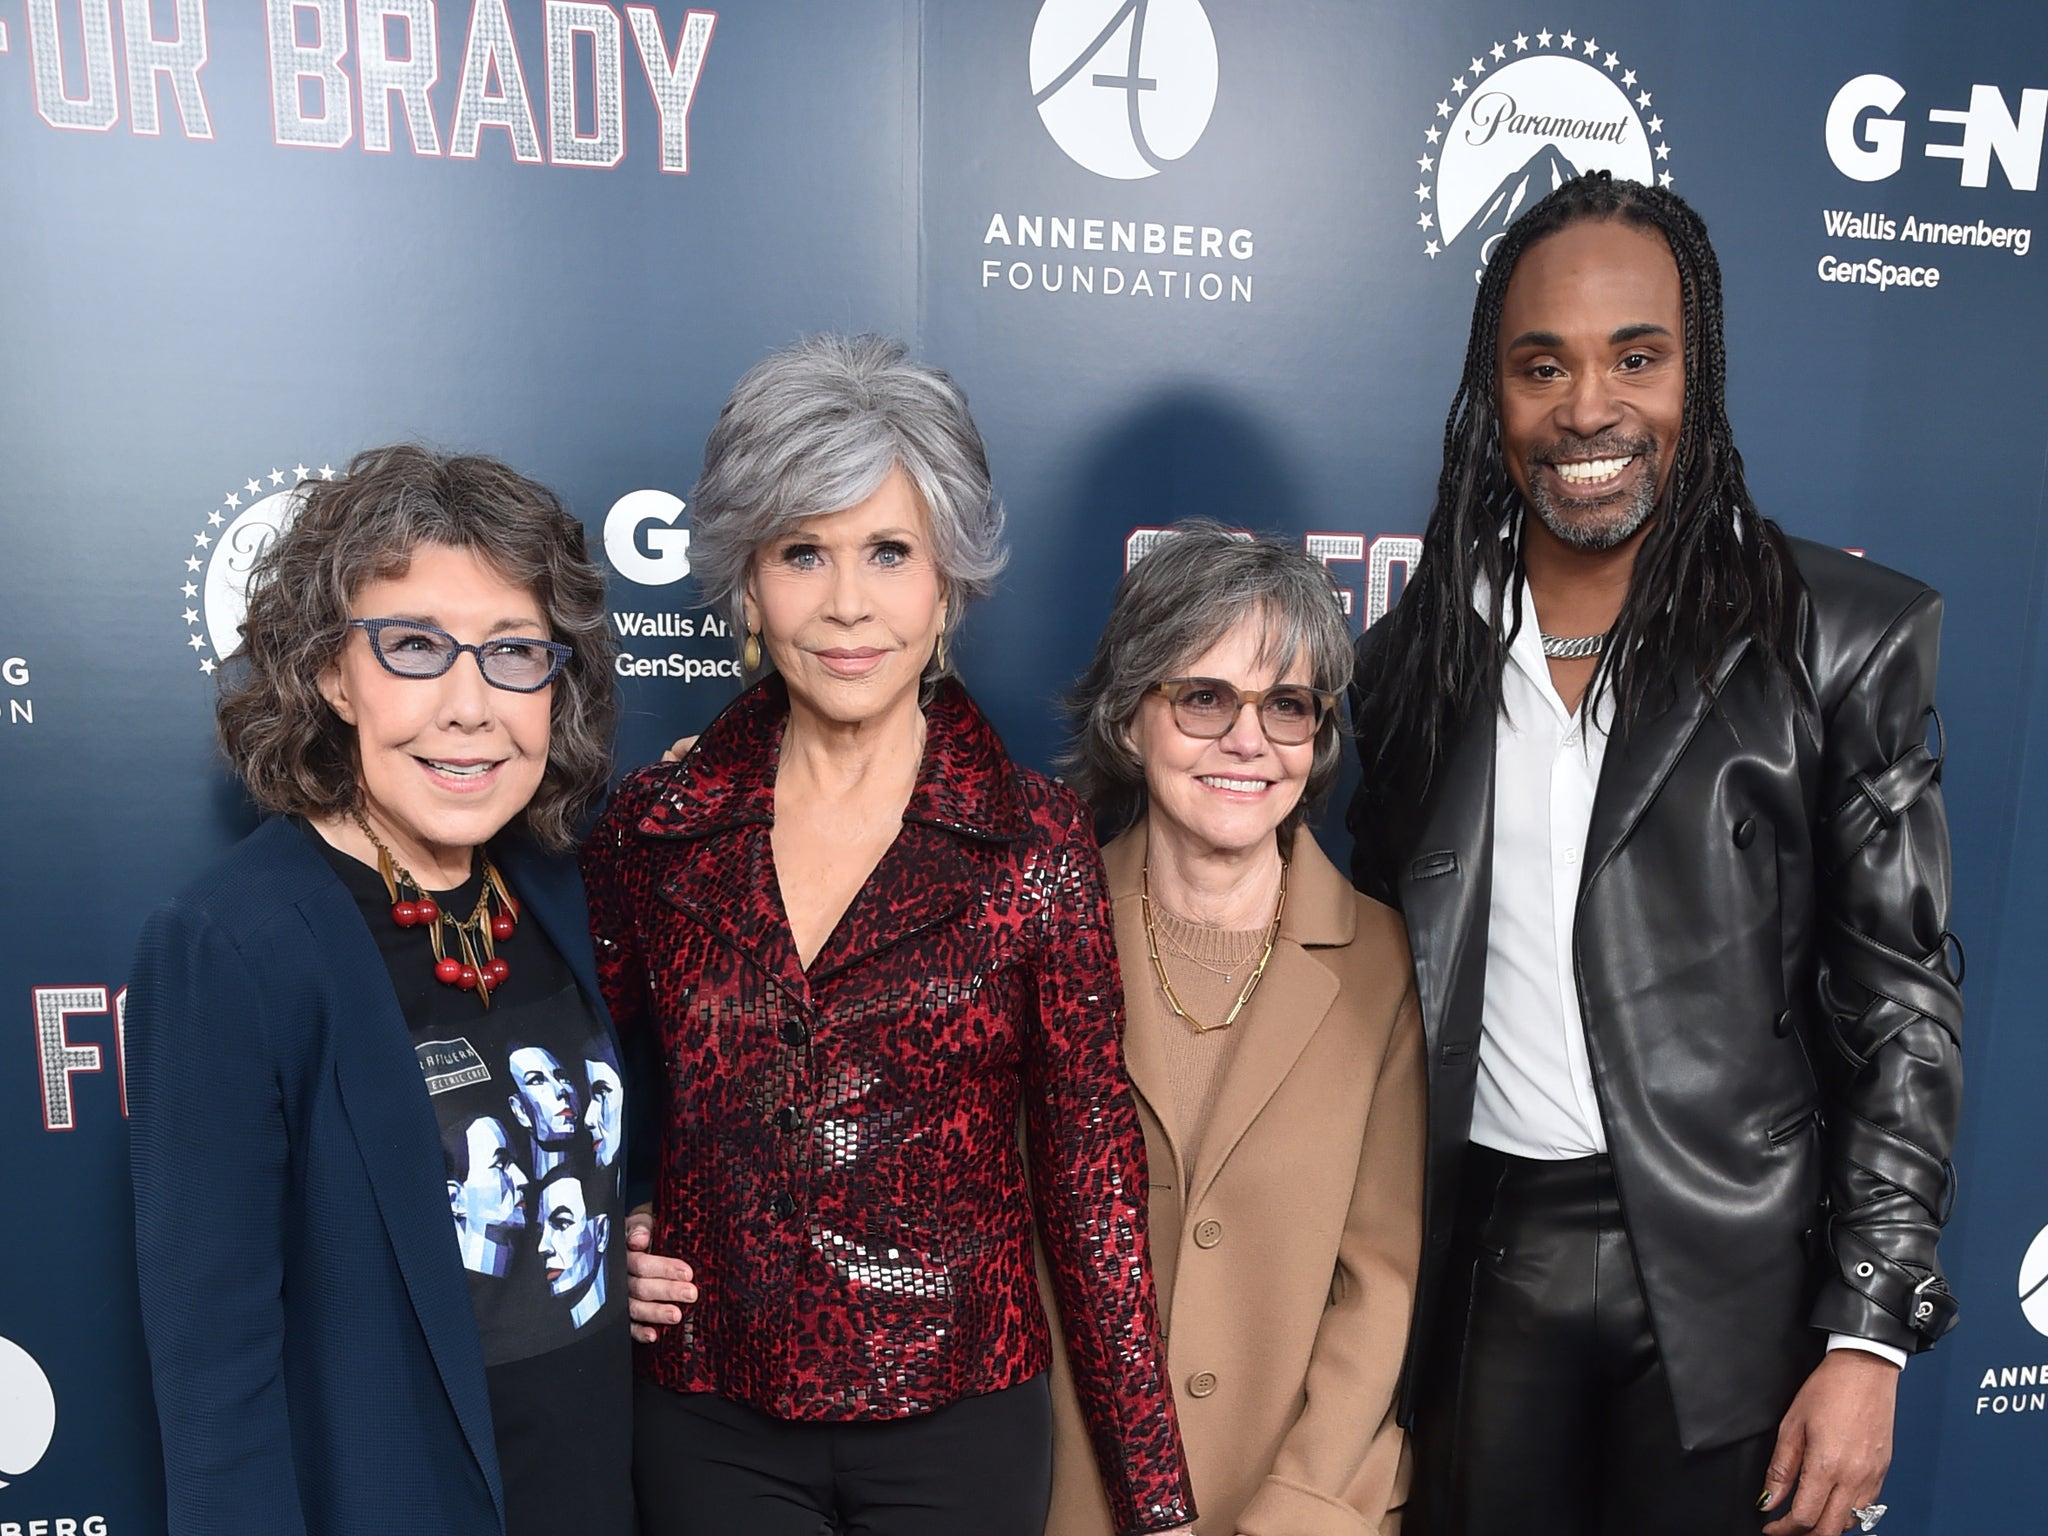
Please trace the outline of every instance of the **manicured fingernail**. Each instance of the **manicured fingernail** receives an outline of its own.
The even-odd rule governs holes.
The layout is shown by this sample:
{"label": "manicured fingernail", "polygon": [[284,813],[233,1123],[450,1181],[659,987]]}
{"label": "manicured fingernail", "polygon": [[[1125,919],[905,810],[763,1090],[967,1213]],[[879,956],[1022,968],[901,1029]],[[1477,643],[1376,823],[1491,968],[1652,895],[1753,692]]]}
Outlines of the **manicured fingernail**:
{"label": "manicured fingernail", "polygon": [[1757,1510],[1761,1512],[1769,1509],[1772,1501],[1771,1491],[1767,1485],[1759,1495],[1756,1505]]}

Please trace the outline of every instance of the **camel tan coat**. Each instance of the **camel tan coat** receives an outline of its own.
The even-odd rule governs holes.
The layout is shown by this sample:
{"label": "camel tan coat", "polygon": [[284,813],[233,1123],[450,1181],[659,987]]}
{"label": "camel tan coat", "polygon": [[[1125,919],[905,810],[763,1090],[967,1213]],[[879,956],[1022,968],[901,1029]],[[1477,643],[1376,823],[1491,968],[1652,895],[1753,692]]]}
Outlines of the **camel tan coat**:
{"label": "camel tan coat", "polygon": [[[1281,934],[1265,977],[1233,1029],[1243,1032],[1218,1094],[1199,1169],[1182,1167],[1163,1055],[1163,1032],[1189,1027],[1168,1010],[1151,969],[1139,895],[1146,837],[1142,823],[1104,849],[1129,1015],[1124,1049],[1149,1152],[1151,1261],[1202,1536],[1353,1536],[1397,1533],[1407,1478],[1406,1438],[1393,1418],[1419,1257],[1424,1113],[1422,1038],[1409,951],[1399,914],[1356,893],[1305,832],[1296,836]],[[1054,1350],[1054,1486],[1047,1536],[1112,1536],[1114,1529],[1061,1350]]]}

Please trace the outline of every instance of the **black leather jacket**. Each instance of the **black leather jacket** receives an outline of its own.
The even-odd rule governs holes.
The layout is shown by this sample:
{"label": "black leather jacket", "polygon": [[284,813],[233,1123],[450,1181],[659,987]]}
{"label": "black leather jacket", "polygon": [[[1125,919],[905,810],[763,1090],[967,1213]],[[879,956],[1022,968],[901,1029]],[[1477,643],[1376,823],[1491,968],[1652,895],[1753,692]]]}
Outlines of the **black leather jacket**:
{"label": "black leather jacket", "polygon": [[[1711,708],[1694,685],[1609,746],[1594,807],[1576,916],[1574,966],[1594,1079],[1619,1193],[1688,1449],[1708,1448],[1772,1428],[1832,1330],[1920,1351],[1946,1331],[1956,1316],[1935,1253],[1954,1187],[1949,1159],[1960,1108],[1960,995],[1949,964],[1950,857],[1937,754],[1928,750],[1942,599],[1915,580],[1823,546],[1791,540],[1804,586],[1795,609],[1797,667],[1789,685],[1739,646],[1722,663],[1719,703]],[[1413,834],[1361,838],[1355,882],[1407,914],[1429,1051],[1430,1119],[1425,1248],[1415,1339],[1426,1339],[1445,1270],[1476,1081],[1490,894],[1495,722],[1483,710],[1452,749]],[[1371,630],[1360,644],[1361,677],[1377,664]]]}

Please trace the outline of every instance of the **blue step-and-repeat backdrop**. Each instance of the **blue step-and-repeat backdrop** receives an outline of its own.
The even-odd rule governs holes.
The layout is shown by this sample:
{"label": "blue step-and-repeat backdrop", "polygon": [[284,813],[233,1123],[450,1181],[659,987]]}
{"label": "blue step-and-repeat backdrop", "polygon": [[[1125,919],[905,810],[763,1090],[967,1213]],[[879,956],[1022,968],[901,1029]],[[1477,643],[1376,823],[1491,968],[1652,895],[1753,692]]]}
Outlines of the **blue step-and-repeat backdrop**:
{"label": "blue step-and-repeat backdrop", "polygon": [[[214,673],[237,636],[242,575],[302,484],[393,438],[492,452],[561,490],[610,560],[627,763],[706,721],[733,689],[733,643],[690,584],[687,496],[714,411],[738,373],[774,346],[821,328],[894,332],[963,380],[989,442],[1015,550],[999,595],[968,621],[963,669],[1021,759],[1043,766],[1058,741],[1053,699],[1085,658],[1117,577],[1159,526],[1193,513],[1296,537],[1329,563],[1362,625],[1397,595],[1427,512],[1478,271],[1516,198],[1575,166],[1661,181],[1693,200],[1712,226],[1727,274],[1733,417],[1759,502],[1788,527],[1924,576],[1950,597],[1942,694],[1969,1009],[1961,1201],[1945,1250],[1965,1311],[1957,1333],[1906,1370],[1888,1536],[2039,1530],[2048,1499],[2048,1162],[2035,1139],[2048,1082],[2048,1034],[2038,1028],[2048,701],[2040,612],[2047,570],[2048,292],[2035,246],[2048,112],[2048,9],[2031,0],[1403,3],[1307,0],[661,0],[0,0],[0,890],[0,1210],[0,1536],[140,1536],[161,1529],[160,1468],[132,1277],[123,1080],[123,973],[141,917],[250,824],[211,744]],[[194,1245],[223,1213],[191,1212]]]}

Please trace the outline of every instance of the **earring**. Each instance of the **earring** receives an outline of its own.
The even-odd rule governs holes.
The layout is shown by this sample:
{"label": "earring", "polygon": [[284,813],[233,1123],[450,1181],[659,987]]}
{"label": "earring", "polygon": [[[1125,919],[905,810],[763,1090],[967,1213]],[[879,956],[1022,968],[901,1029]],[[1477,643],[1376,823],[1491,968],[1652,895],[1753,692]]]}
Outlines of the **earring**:
{"label": "earring", "polygon": [[762,662],[762,649],[758,631],[749,629],[746,633],[741,650],[741,658],[744,670],[750,673],[760,669]]}
{"label": "earring", "polygon": [[935,653],[936,670],[942,674],[947,668],[946,642],[945,635],[942,630],[938,637]]}

